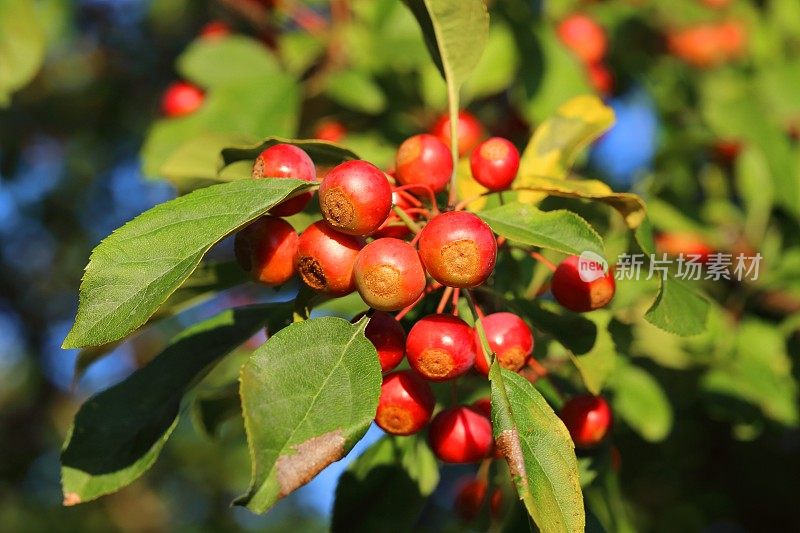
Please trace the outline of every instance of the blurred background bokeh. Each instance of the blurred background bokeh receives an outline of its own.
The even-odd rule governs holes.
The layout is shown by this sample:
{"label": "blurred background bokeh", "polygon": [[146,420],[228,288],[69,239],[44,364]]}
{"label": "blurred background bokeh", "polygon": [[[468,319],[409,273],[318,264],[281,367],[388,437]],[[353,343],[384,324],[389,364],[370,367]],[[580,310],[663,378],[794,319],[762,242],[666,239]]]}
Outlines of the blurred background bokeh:
{"label": "blurred background bokeh", "polygon": [[[221,135],[220,147],[234,138],[257,140],[268,135],[337,139],[377,165],[390,166],[397,144],[409,135],[429,128],[446,107],[446,95],[413,18],[399,0],[0,0],[0,102],[9,99],[0,110],[0,529],[5,531],[326,530],[336,481],[346,462],[331,465],[320,477],[262,517],[228,505],[247,486],[250,470],[240,422],[234,421],[210,438],[185,416],[158,462],[142,479],[118,493],[78,507],[61,507],[58,453],[73,414],[89,394],[113,385],[149,359],[169,335],[241,297],[235,290],[192,308],[99,357],[75,378],[76,352],[59,348],[77,309],[77,288],[90,251],[106,234],[141,212],[197,185],[168,161],[175,150],[201,134]],[[800,318],[800,3],[796,0],[497,0],[488,2],[493,23],[485,56],[463,92],[465,105],[492,133],[506,136],[523,148],[533,128],[571,96],[594,91],[613,107],[618,123],[579,160],[580,173],[645,196],[654,226],[664,235],[688,235],[716,251],[761,251],[765,265],[759,285],[715,287],[711,321],[715,336],[684,342],[644,325],[624,348],[656,383],[648,408],[667,421],[667,432],[648,433],[646,417],[632,415],[615,429],[621,487],[607,507],[623,506],[637,529],[651,531],[787,531],[800,519],[800,440],[797,392]],[[248,39],[238,48],[262,63],[242,67],[265,70],[263,82],[242,89],[229,79],[216,80],[190,57],[205,39]],[[194,72],[208,94],[204,110],[187,122],[162,118],[161,97],[168,85]],[[580,11],[602,26],[609,46],[600,61],[584,61],[559,32],[559,22]],[[423,514],[422,530],[465,528],[449,515],[454,487],[467,470],[452,467]],[[15,44],[30,48],[36,74],[12,92],[7,82]],[[740,366],[709,372],[710,360],[736,352]],[[352,457],[381,435],[374,427]]]}

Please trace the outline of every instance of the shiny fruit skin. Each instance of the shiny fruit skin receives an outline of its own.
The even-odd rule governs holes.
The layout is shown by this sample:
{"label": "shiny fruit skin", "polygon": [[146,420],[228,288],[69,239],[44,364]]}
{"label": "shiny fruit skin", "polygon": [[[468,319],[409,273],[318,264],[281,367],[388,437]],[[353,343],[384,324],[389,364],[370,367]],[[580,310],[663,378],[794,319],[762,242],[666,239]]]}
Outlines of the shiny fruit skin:
{"label": "shiny fruit skin", "polygon": [[603,59],[607,50],[607,40],[605,32],[601,26],[590,17],[580,14],[574,14],[562,21],[557,28],[558,36],[567,47],[586,64],[597,63]]}
{"label": "shiny fruit skin", "polygon": [[420,232],[418,248],[420,257],[427,271],[436,281],[450,287],[471,288],[482,284],[492,273],[495,265],[497,250],[496,239],[490,227],[474,214],[463,211],[452,211],[435,216]]}
{"label": "shiny fruit skin", "polygon": [[[534,337],[528,325],[517,315],[507,312],[501,312],[487,315],[481,320],[490,348],[495,354],[501,367],[515,372],[519,370],[525,365],[533,351],[534,345]],[[485,358],[481,354],[477,354],[475,362],[475,368],[484,375],[488,375],[489,369]],[[476,345],[480,346],[480,341],[475,331]]]}
{"label": "shiny fruit skin", "polygon": [[[458,141],[458,150],[459,156],[463,156],[471,152],[477,145],[483,137],[484,133],[482,123],[471,113],[465,110],[458,113],[458,119],[457,131]],[[450,149],[451,135],[449,114],[445,113],[438,118],[432,127],[430,133],[435,136]]]}
{"label": "shiny fruit skin", "polygon": [[476,352],[472,328],[464,321],[451,315],[433,314],[418,320],[410,330],[406,342],[406,352],[409,363],[421,376],[433,381],[442,381],[453,379],[466,373],[474,363]]}
{"label": "shiny fruit skin", "polygon": [[518,149],[509,141],[499,137],[493,137],[478,145],[473,151],[470,160],[472,176],[476,181],[491,191],[500,191],[508,189],[516,177],[520,162],[520,155]]}
{"label": "shiny fruit skin", "polygon": [[406,335],[402,325],[391,315],[385,312],[375,311],[372,316],[365,330],[365,336],[374,346],[378,354],[382,372],[389,372],[399,365],[405,353],[405,347]]}
{"label": "shiny fruit skin", "polygon": [[296,270],[296,258],[299,238],[293,227],[283,219],[265,216],[252,223],[237,234],[234,245],[236,258],[243,269],[251,274],[253,280],[271,286],[281,285],[291,279]]}
{"label": "shiny fruit skin", "polygon": [[474,521],[480,513],[481,508],[486,496],[488,485],[485,481],[478,479],[471,479],[460,488],[456,496],[454,503],[454,509],[458,515],[463,521],[468,522]]}
{"label": "shiny fruit skin", "polygon": [[390,434],[399,435],[409,435],[419,431],[429,423],[435,404],[435,398],[428,383],[411,371],[397,371],[384,376],[375,421],[377,425]]}
{"label": "shiny fruit skin", "polygon": [[204,102],[205,96],[204,92],[198,87],[190,83],[180,81],[171,84],[165,91],[162,97],[161,106],[162,113],[167,117],[174,118],[185,116],[194,112],[200,108]]}
{"label": "shiny fruit skin", "polygon": [[419,134],[405,140],[399,147],[396,158],[396,177],[400,184],[405,185],[415,184],[428,186],[435,192],[442,192],[449,183],[453,170],[453,162],[449,148],[433,135],[425,134]]}
{"label": "shiny fruit skin", "polygon": [[384,173],[373,165],[365,161],[356,160],[342,163],[329,172],[322,181],[319,190],[319,203],[325,221],[334,229],[345,234],[364,236],[374,232],[385,222],[392,208],[392,189]]}
{"label": "shiny fruit skin", "polygon": [[382,311],[397,311],[415,302],[425,289],[426,281],[425,272],[415,248],[405,241],[392,238],[380,238],[366,245],[359,253],[354,264],[354,271],[356,288],[364,301],[372,308]]}
{"label": "shiny fruit skin", "polygon": [[363,239],[339,233],[329,227],[322,221],[318,221],[310,226],[301,234],[298,242],[297,263],[298,272],[303,282],[314,290],[334,296],[342,296],[355,291],[355,278],[353,272],[353,268],[357,255],[364,245]]}
{"label": "shiny fruit skin", "polygon": [[316,127],[313,134],[314,138],[325,141],[337,143],[343,139],[347,134],[347,130],[341,122],[334,120],[323,120]]}
{"label": "shiny fruit skin", "polygon": [[601,277],[589,282],[582,280],[578,270],[579,256],[570,256],[560,263],[552,277],[551,284],[551,292],[560,305],[574,312],[586,312],[600,308],[608,304],[613,298],[615,291],[615,281],[611,269]]}
{"label": "shiny fruit skin", "polygon": [[576,446],[580,448],[590,448],[596,446],[606,437],[612,422],[612,414],[609,406],[604,398],[587,394],[573,397],[565,403],[561,411],[560,416],[568,430]]}
{"label": "shiny fruit skin", "polygon": [[431,423],[429,433],[429,441],[431,448],[436,456],[443,461],[449,463],[474,463],[486,458],[493,450],[494,443],[491,423],[486,417],[467,407],[459,406],[442,411],[435,416]]}
{"label": "shiny fruit skin", "polygon": [[[316,171],[313,162],[306,152],[295,146],[287,144],[276,144],[267,148],[256,158],[252,172],[252,177],[256,179],[265,178],[292,178],[312,182],[316,181]],[[286,200],[271,209],[269,213],[276,216],[291,216],[303,210],[311,199],[313,193],[307,192]]]}

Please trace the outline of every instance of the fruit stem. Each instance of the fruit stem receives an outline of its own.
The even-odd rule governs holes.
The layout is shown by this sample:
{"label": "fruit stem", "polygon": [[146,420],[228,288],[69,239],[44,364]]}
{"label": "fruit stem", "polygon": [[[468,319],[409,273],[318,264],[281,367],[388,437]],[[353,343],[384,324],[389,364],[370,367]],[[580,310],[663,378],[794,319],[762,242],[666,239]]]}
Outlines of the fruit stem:
{"label": "fruit stem", "polygon": [[482,198],[496,193],[492,191],[487,191],[480,194],[461,201],[456,204],[454,208],[455,211],[459,211],[463,210],[471,203]]}
{"label": "fruit stem", "polygon": [[436,310],[437,314],[442,314],[450,297],[453,292],[453,287],[446,287],[441,296],[440,301]]}
{"label": "fruit stem", "polygon": [[448,101],[450,124],[450,144],[453,168],[449,186],[448,207],[451,208],[455,206],[458,200],[457,183],[457,175],[459,155],[458,148],[458,125],[459,121],[458,112],[458,90],[448,79]]}
{"label": "fruit stem", "polygon": [[453,292],[451,304],[452,310],[452,314],[457,317],[459,312],[458,307],[458,301],[460,297],[460,293],[461,289],[456,287]]}
{"label": "fruit stem", "polygon": [[415,307],[424,297],[435,289],[429,291],[427,287],[426,290],[422,292],[414,302],[400,311],[395,315],[395,320],[399,321]]}
{"label": "fruit stem", "polygon": [[[422,191],[426,194],[434,212],[434,213],[438,214],[438,206],[435,194],[433,190],[430,186],[422,184],[408,184],[396,188],[395,191],[402,193],[405,191],[413,189],[417,189]],[[415,199],[418,206],[422,204],[419,201]]]}
{"label": "fruit stem", "polygon": [[400,207],[394,204],[392,208],[397,215],[405,224],[410,230],[416,234],[419,234],[422,228]]}
{"label": "fruit stem", "polygon": [[421,201],[413,195],[409,193],[402,189],[402,187],[397,187],[399,188],[395,188],[395,192],[397,192],[402,198],[410,203],[415,207],[420,207],[423,205]]}
{"label": "fruit stem", "polygon": [[557,266],[538,252],[532,251],[529,256],[543,264],[552,272],[556,272]]}
{"label": "fruit stem", "polygon": [[481,321],[482,312],[479,312],[471,290],[465,291],[470,308],[475,319],[475,328],[478,334],[480,341],[482,354],[487,364],[487,367],[491,367],[494,360],[494,354],[489,346],[487,337]]}

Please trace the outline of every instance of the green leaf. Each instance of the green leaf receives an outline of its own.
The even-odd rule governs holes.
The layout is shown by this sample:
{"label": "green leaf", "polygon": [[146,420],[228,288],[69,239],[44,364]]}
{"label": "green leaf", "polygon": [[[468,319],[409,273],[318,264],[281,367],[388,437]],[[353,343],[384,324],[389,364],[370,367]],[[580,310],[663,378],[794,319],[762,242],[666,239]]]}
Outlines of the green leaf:
{"label": "green leaf", "polygon": [[471,75],[465,82],[462,90],[465,102],[499,93],[507,89],[513,82],[517,74],[519,59],[513,35],[509,27],[501,21],[491,25],[485,50]]}
{"label": "green leaf", "polygon": [[381,387],[381,372],[375,348],[363,334],[368,320],[363,319],[355,325],[336,317],[324,317],[295,323],[272,336],[241,369],[240,388],[245,424],[252,462],[252,474],[250,490],[235,502],[259,513],[266,511],[280,499],[308,482],[327,465],[342,458],[364,434],[375,416]]}
{"label": "green leaf", "polygon": [[218,135],[230,134],[245,139],[258,139],[267,135],[290,136],[295,135],[299,118],[300,96],[297,81],[286,74],[276,73],[260,78],[234,84],[218,85],[208,91],[202,106],[192,114],[177,118],[165,118],[154,123],[147,135],[141,154],[144,173],[151,177],[159,177],[162,165],[169,162],[171,166],[176,164],[170,156],[190,140],[209,134]]}
{"label": "green leaf", "polygon": [[[611,127],[615,120],[613,109],[603,103],[598,97],[590,95],[583,95],[574,97],[561,105],[555,113],[537,127],[522,155],[520,163],[520,176],[565,178],[577,155],[582,149]],[[518,183],[524,186],[524,177]]]}
{"label": "green leaf", "polygon": [[410,8],[421,27],[426,44],[434,62],[448,84],[449,90],[456,92],[479,62],[488,37],[489,29],[489,16],[483,0],[404,0],[405,4]]}
{"label": "green leaf", "polygon": [[619,364],[609,383],[614,392],[613,399],[613,411],[644,439],[651,442],[659,442],[666,438],[671,430],[673,422],[673,415],[671,406],[663,389],[655,379],[647,372],[635,366],[628,364]]}
{"label": "green leaf", "polygon": [[194,427],[208,438],[215,437],[223,423],[237,416],[241,417],[241,404],[237,385],[233,385],[212,392],[201,394],[192,402],[191,415]]}
{"label": "green leaf", "polygon": [[709,307],[708,301],[692,289],[684,282],[668,275],[662,282],[657,298],[651,307],[646,311],[645,318],[652,324],[668,332],[683,336],[688,336],[698,334],[704,331]]}
{"label": "green leaf", "polygon": [[77,318],[63,344],[65,348],[104,344],[121,338],[142,325],[193,272],[206,252],[221,239],[257,218],[289,196],[311,186],[308,182],[290,179],[263,179],[238,181],[204,188],[152,208],[115,231],[93,250],[81,284]]}
{"label": "green leaf", "polygon": [[272,317],[285,319],[291,316],[291,304],[285,304],[277,307],[257,306],[227,310],[186,330],[174,339],[164,351],[151,362],[117,385],[90,398],[80,409],[69,432],[61,458],[64,502],[68,505],[84,502],[115,491],[135,480],[153,464],[177,423],[180,404],[184,394],[195,383],[221,358],[248,339]]}
{"label": "green leaf", "polygon": [[604,255],[603,241],[591,225],[578,215],[568,210],[542,211],[530,204],[511,203],[481,212],[478,215],[491,226],[494,232],[512,241],[527,245],[551,249],[564,253],[578,255],[585,251],[590,251],[599,255]]}
{"label": "green leaf", "polygon": [[492,420],[497,447],[507,461],[520,498],[541,531],[551,532],[584,532],[585,516],[577,461],[572,440],[564,424],[530,382],[517,374],[501,368],[495,360],[490,369],[490,375],[492,395]]}
{"label": "green leaf", "polygon": [[608,328],[612,316],[610,312],[599,310],[587,315],[587,319],[593,321],[597,327],[597,335],[595,343],[588,352],[581,354],[570,354],[576,365],[587,389],[594,395],[599,395],[608,378],[615,369],[617,349]]}
{"label": "green leaf", "polygon": [[765,416],[787,426],[797,426],[800,421],[800,414],[798,410],[798,387],[792,372],[792,362],[786,348],[786,344],[780,332],[771,324],[751,319],[741,323],[737,336],[734,357],[717,365],[703,377],[702,388],[706,393],[724,397],[738,399],[758,407]]}
{"label": "green leaf", "polygon": [[280,73],[280,66],[262,42],[235,33],[223,39],[196,39],[177,60],[177,69],[183,77],[207,88],[225,85],[234,85],[262,80],[271,75]]}
{"label": "green leaf", "polygon": [[256,144],[249,144],[238,146],[229,146],[221,151],[221,161],[219,170],[225,167],[241,161],[252,161],[265,149],[276,144],[291,144],[304,150],[317,165],[334,165],[349,160],[360,159],[358,155],[346,148],[335,143],[313,139],[290,139],[278,137],[269,137]]}
{"label": "green leaf", "polygon": [[3,0],[0,4],[0,107],[6,107],[10,102],[11,94],[27,85],[38,72],[44,59],[45,51],[45,36],[40,17],[32,0]]}
{"label": "green leaf", "polygon": [[377,442],[362,454],[341,477],[337,486],[331,528],[332,532],[412,531],[427,499],[439,482],[439,471],[437,461],[426,442],[417,435],[406,437],[387,436]]}
{"label": "green leaf", "polygon": [[[159,170],[159,175],[171,182],[182,190],[192,190],[214,182],[223,181],[230,181],[218,173],[221,151],[227,147],[240,144],[250,144],[255,140],[251,137],[230,133],[225,134],[209,133],[192,138],[181,145],[166,158]],[[250,178],[249,173],[241,176],[241,178]]]}
{"label": "green leaf", "polygon": [[756,146],[748,145],[736,159],[736,170],[735,175],[737,192],[745,207],[746,212],[745,233],[749,243],[753,246],[759,246],[768,227],[773,201],[773,181],[767,158],[763,151]]}
{"label": "green leaf", "polygon": [[355,70],[342,70],[328,77],[325,94],[336,102],[345,107],[368,114],[378,114],[384,111],[386,104],[386,98],[380,86],[370,77],[366,73]]}

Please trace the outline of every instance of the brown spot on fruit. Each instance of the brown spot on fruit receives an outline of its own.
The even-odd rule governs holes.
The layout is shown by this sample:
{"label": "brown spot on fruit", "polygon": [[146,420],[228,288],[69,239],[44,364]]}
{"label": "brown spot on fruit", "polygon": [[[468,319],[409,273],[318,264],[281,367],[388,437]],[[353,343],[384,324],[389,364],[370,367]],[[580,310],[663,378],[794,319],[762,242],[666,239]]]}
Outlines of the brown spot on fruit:
{"label": "brown spot on fruit", "polygon": [[402,435],[414,432],[415,428],[415,422],[410,412],[402,407],[393,405],[389,405],[381,409],[376,420],[379,425],[390,433]]}
{"label": "brown spot on fruit", "polygon": [[318,261],[311,257],[306,256],[299,259],[298,267],[298,271],[303,281],[311,288],[320,291],[325,289],[327,285],[327,281],[322,267]]}
{"label": "brown spot on fruit", "polygon": [[498,354],[497,353],[497,358],[501,367],[502,367],[515,372],[522,368],[525,363],[528,353],[519,346],[514,346]]}
{"label": "brown spot on fruit", "polygon": [[443,378],[449,375],[454,366],[450,354],[444,350],[436,348],[431,348],[425,350],[420,354],[417,365],[419,371],[426,376],[430,378]]}
{"label": "brown spot on fruit", "polygon": [[252,178],[256,178],[256,179],[264,177],[264,162],[262,158],[258,157],[255,161],[252,171]]}
{"label": "brown spot on fruit", "polygon": [[284,497],[311,480],[324,468],[328,465],[344,456],[345,450],[345,439],[342,430],[336,430],[312,438],[300,444],[293,446],[294,453],[281,455],[277,460],[275,466],[280,489],[279,496]]}
{"label": "brown spot on fruit", "polygon": [[467,239],[462,239],[448,243],[441,248],[441,257],[444,268],[451,272],[453,276],[461,280],[468,280],[474,277],[479,267],[480,254],[477,246],[474,241]]}
{"label": "brown spot on fruit", "polygon": [[512,476],[515,482],[524,485],[528,485],[527,475],[518,433],[516,429],[503,430],[496,440],[497,451],[506,459]]}
{"label": "brown spot on fruit", "polygon": [[414,161],[420,156],[422,149],[422,138],[418,136],[415,136],[402,143],[396,157],[396,163],[398,167]]}
{"label": "brown spot on fruit", "polygon": [[64,493],[63,506],[71,506],[76,505],[81,503],[81,497],[76,493],[74,492]]}
{"label": "brown spot on fruit", "polygon": [[350,198],[340,187],[335,187],[326,192],[321,208],[326,219],[331,225],[337,228],[353,229],[355,220],[355,210]]}
{"label": "brown spot on fruit", "polygon": [[490,160],[501,160],[507,157],[509,150],[508,145],[500,139],[490,139],[482,144],[480,148],[480,155],[484,158]]}
{"label": "brown spot on fruit", "polygon": [[401,283],[401,272],[396,268],[387,264],[383,264],[372,268],[367,271],[364,277],[364,285],[369,291],[378,296],[386,298],[394,296],[398,289]]}

